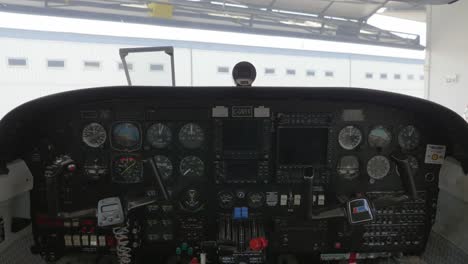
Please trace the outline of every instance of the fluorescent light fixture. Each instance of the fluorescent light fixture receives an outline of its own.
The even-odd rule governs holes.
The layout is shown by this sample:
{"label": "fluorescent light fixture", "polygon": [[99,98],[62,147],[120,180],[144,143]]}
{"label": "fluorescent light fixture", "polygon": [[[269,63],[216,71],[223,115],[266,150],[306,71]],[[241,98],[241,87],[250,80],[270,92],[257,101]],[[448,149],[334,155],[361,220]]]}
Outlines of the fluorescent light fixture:
{"label": "fluorescent light fixture", "polygon": [[223,13],[208,13],[208,15],[218,17],[231,18],[235,19],[250,20],[250,18],[249,17],[234,15]]}
{"label": "fluorescent light fixture", "polygon": [[322,27],[322,23],[317,22],[313,21],[297,22],[290,20],[286,21],[280,21],[280,23],[288,25],[292,25],[305,27],[309,27],[318,28]]}
{"label": "fluorescent light fixture", "polygon": [[247,8],[249,7],[245,5],[235,4],[221,2],[211,1],[210,3],[214,5],[218,5],[231,7],[242,8]]}
{"label": "fluorescent light fixture", "polygon": [[298,12],[282,10],[274,9],[271,11],[278,13],[288,14],[295,15],[299,15],[313,17],[318,17],[318,15],[314,14]]}
{"label": "fluorescent light fixture", "polygon": [[330,16],[324,16],[324,18],[329,19],[335,20],[346,21],[350,21],[347,19],[338,17]]}
{"label": "fluorescent light fixture", "polygon": [[120,6],[125,7],[139,8],[142,9],[148,9],[148,6],[145,4],[120,4]]}
{"label": "fluorescent light fixture", "polygon": [[388,9],[385,7],[383,7],[377,10],[378,15],[379,14],[383,13]]}
{"label": "fluorescent light fixture", "polygon": [[402,38],[415,40],[418,36],[416,35],[406,33],[398,32],[391,31],[391,33],[398,36]]}
{"label": "fluorescent light fixture", "polygon": [[376,33],[374,32],[369,31],[365,30],[362,30],[361,28],[360,32],[361,34],[376,35]]}

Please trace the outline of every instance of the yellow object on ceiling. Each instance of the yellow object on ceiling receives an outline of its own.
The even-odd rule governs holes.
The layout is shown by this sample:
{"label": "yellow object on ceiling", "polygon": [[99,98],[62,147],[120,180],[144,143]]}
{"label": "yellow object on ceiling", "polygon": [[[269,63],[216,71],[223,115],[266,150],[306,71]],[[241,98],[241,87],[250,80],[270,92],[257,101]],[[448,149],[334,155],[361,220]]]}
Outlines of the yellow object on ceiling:
{"label": "yellow object on ceiling", "polygon": [[150,10],[150,16],[158,18],[164,18],[169,19],[173,17],[173,5],[169,4],[157,3],[150,3],[149,2],[148,7]]}

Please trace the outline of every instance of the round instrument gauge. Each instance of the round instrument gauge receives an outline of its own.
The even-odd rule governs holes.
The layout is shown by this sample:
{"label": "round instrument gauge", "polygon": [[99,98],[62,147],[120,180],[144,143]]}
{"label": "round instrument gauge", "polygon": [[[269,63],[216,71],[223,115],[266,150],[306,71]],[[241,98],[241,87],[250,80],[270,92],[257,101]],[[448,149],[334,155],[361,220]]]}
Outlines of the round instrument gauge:
{"label": "round instrument gauge", "polygon": [[203,161],[199,158],[195,156],[188,156],[184,158],[183,158],[181,162],[180,163],[179,169],[182,176],[187,177],[199,177],[203,175],[204,171],[204,165]]}
{"label": "round instrument gauge", "polygon": [[354,179],[358,177],[360,173],[360,167],[358,158],[355,156],[350,155],[348,156],[343,156],[338,163],[337,168],[337,172],[339,176],[345,179],[350,180]]}
{"label": "round instrument gauge", "polygon": [[348,150],[352,150],[358,146],[361,143],[362,139],[362,133],[357,127],[353,126],[345,126],[339,133],[338,139],[340,146],[344,149]]}
{"label": "round instrument gauge", "polygon": [[405,150],[412,150],[419,146],[420,138],[420,134],[418,130],[413,126],[409,125],[405,127],[399,132],[398,138],[398,142],[401,148]]}
{"label": "round instrument gauge", "polygon": [[179,140],[184,147],[190,149],[195,149],[201,147],[201,146],[204,141],[204,133],[202,129],[198,124],[192,123],[188,123],[181,128],[179,132]]}
{"label": "round instrument gauge", "polygon": [[184,210],[192,212],[198,211],[202,209],[204,205],[203,206],[202,196],[198,189],[187,189],[183,194],[180,200],[181,205]]}
{"label": "round instrument gauge", "polygon": [[107,134],[105,129],[101,124],[97,123],[90,123],[83,128],[82,135],[82,141],[88,146],[93,148],[97,148],[103,145],[105,142],[107,138]]}
{"label": "round instrument gauge", "polygon": [[143,178],[143,165],[141,161],[135,156],[119,156],[114,159],[112,169],[113,176],[112,178],[113,182],[122,183],[137,183],[142,182]]}
{"label": "round instrument gauge", "polygon": [[130,151],[135,150],[139,148],[141,144],[141,136],[139,127],[135,123],[121,122],[123,123],[118,123],[113,126],[112,133],[112,145],[115,149],[123,151]]}
{"label": "round instrument gauge", "polygon": [[233,193],[228,191],[222,191],[218,193],[218,202],[220,207],[225,209],[229,209],[233,207],[235,203],[235,197]]}
{"label": "round instrument gauge", "polygon": [[367,172],[369,176],[373,179],[378,180],[382,179],[386,176],[387,176],[390,171],[390,167],[391,167],[389,159],[387,157],[378,155],[380,156],[375,156],[370,159],[367,164]]}
{"label": "round instrument gauge", "polygon": [[87,157],[86,156],[85,161],[83,166],[84,172],[84,174],[90,179],[94,181],[95,181],[99,180],[103,178],[107,175],[109,170],[108,167],[108,161],[105,157],[97,155],[91,155]]}
{"label": "round instrument gauge", "polygon": [[377,126],[369,133],[368,140],[369,145],[374,148],[384,148],[388,146],[391,142],[392,138],[392,134],[389,130],[382,126]]}
{"label": "round instrument gauge", "polygon": [[247,203],[250,208],[254,209],[259,208],[263,206],[265,202],[265,196],[263,193],[257,192],[252,192],[247,195]]}
{"label": "round instrument gauge", "polygon": [[151,125],[147,131],[146,139],[147,141],[152,147],[160,149],[164,148],[168,146],[172,140],[172,133],[169,127],[162,123],[157,123],[152,125]]}
{"label": "round instrument gauge", "polygon": [[156,166],[160,175],[163,180],[168,180],[172,175],[173,171],[173,167],[172,163],[168,157],[162,155],[158,155],[154,157],[155,163]]}

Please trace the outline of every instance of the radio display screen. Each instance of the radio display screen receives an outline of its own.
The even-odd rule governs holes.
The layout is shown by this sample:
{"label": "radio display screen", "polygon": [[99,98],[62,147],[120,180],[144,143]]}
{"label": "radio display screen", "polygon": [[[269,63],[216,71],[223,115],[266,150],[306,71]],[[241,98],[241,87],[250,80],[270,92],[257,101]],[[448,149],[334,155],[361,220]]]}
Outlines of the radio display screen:
{"label": "radio display screen", "polygon": [[278,128],[278,145],[277,152],[278,161],[280,165],[302,165],[317,166],[326,165],[327,161],[328,137],[328,128],[313,128],[302,127],[298,128]]}
{"label": "radio display screen", "polygon": [[225,152],[234,151],[250,151],[254,152],[258,151],[260,141],[259,136],[261,132],[262,126],[262,122],[255,120],[224,120],[223,123],[223,127],[222,131],[223,135],[223,149]]}
{"label": "radio display screen", "polygon": [[227,182],[238,181],[256,181],[258,173],[258,168],[257,161],[253,160],[231,160],[225,162],[225,166],[226,180]]}

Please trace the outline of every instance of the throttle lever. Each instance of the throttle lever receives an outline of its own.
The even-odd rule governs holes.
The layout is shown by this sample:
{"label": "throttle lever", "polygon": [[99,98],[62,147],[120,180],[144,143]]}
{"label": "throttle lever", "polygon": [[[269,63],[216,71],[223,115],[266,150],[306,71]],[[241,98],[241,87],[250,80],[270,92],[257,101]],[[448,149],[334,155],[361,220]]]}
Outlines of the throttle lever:
{"label": "throttle lever", "polygon": [[396,162],[397,166],[397,174],[399,175],[402,182],[403,187],[411,199],[416,200],[418,199],[416,187],[414,178],[414,174],[409,161],[408,156],[401,154],[398,157],[396,154],[392,154],[391,156],[394,161]]}

